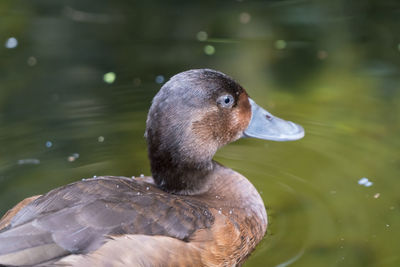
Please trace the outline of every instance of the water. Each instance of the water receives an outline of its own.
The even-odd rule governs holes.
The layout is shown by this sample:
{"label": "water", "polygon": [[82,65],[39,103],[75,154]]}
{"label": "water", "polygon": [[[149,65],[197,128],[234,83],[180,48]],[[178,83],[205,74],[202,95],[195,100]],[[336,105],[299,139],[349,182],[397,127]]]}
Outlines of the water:
{"label": "water", "polygon": [[186,69],[207,67],[217,69],[231,75],[245,87],[253,99],[274,114],[301,124],[306,129],[306,137],[300,141],[281,143],[244,139],[225,147],[217,153],[215,160],[240,172],[250,179],[261,193],[268,210],[270,224],[267,235],[244,266],[399,266],[400,229],[400,184],[398,180],[400,172],[400,95],[399,91],[400,41],[398,33],[400,6],[396,1],[333,1],[203,1],[198,3],[175,1],[168,4],[164,1],[116,1],[100,3],[93,1],[38,1],[21,4],[17,1],[3,0],[0,57],[0,208],[1,214],[27,196],[44,193],[52,188],[85,178],[103,175],[137,176],[150,174],[144,137],[145,119],[152,97],[170,76]]}

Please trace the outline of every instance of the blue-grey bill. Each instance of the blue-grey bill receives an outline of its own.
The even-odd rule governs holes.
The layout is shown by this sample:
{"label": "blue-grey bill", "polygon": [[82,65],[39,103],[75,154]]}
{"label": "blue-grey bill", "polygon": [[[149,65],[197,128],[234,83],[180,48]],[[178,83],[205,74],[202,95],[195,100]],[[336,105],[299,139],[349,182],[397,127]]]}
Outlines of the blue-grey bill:
{"label": "blue-grey bill", "polygon": [[247,129],[243,133],[244,137],[250,137],[268,140],[279,141],[291,141],[301,139],[304,135],[304,131],[303,127],[293,122],[284,120],[274,116],[270,113],[259,106],[251,99],[249,99],[251,105],[252,113],[252,117]]}

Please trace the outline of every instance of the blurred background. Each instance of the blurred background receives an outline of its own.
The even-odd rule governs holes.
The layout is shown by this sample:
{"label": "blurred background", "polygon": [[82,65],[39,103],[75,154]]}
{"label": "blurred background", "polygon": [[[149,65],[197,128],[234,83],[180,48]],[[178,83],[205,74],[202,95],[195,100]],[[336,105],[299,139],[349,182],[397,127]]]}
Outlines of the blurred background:
{"label": "blurred background", "polygon": [[247,139],[238,141],[221,149],[214,159],[248,177],[259,191],[267,207],[270,223],[267,235],[244,266],[400,266],[400,152],[400,2],[396,0],[372,1],[252,0],[206,1],[139,1],[117,0],[112,1],[42,0],[31,1],[1,0],[0,5],[0,208],[1,214],[25,197],[46,192],[52,188],[95,175],[150,175],[144,136],[145,120],[152,98],[163,84],[174,74],[192,68],[213,68],[232,76],[243,86],[257,103],[276,115],[303,125],[306,131],[305,139],[294,142],[279,143]]}

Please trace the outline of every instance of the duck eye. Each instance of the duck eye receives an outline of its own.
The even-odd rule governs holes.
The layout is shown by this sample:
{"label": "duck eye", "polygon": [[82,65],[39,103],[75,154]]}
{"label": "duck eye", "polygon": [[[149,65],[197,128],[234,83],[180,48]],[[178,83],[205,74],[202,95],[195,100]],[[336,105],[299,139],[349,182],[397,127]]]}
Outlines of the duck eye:
{"label": "duck eye", "polygon": [[218,98],[217,103],[221,105],[222,107],[226,107],[227,108],[232,106],[234,102],[234,100],[233,96],[229,95],[223,95]]}

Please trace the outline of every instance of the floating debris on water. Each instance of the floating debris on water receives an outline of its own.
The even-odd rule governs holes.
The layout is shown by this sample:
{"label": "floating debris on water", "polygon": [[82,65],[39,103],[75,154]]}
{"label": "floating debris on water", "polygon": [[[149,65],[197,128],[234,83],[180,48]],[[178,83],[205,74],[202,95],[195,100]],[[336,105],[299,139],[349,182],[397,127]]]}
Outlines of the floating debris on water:
{"label": "floating debris on water", "polygon": [[107,84],[111,84],[115,81],[116,77],[116,74],[113,72],[109,72],[105,74],[104,74],[103,78],[104,82],[109,83]]}
{"label": "floating debris on water", "polygon": [[93,178],[97,178],[96,174],[95,176],[94,174]]}
{"label": "floating debris on water", "polygon": [[11,37],[9,38],[8,38],[5,44],[5,47],[9,49],[12,49],[18,46],[18,41],[15,37]]}
{"label": "floating debris on water", "polygon": [[163,83],[165,79],[163,75],[158,75],[157,77],[156,75],[155,81],[156,83],[161,84]]}
{"label": "floating debris on water", "polygon": [[143,178],[144,176],[144,174],[140,174],[140,177]]}
{"label": "floating debris on water", "polygon": [[39,159],[29,158],[27,159],[22,159],[18,160],[18,165],[23,165],[30,164],[35,165],[40,164],[40,160]]}
{"label": "floating debris on water", "polygon": [[380,197],[380,193],[376,193],[373,197],[376,199]]}
{"label": "floating debris on water", "polygon": [[51,141],[47,141],[45,144],[46,147],[49,148],[53,146],[51,145],[53,145]]}
{"label": "floating debris on water", "polygon": [[130,177],[133,179],[135,179],[135,176]]}
{"label": "floating debris on water", "polygon": [[359,185],[362,185],[366,187],[369,187],[373,185],[373,182],[369,181],[369,179],[365,177],[362,177],[358,182]]}
{"label": "floating debris on water", "polygon": [[98,142],[104,142],[105,138],[103,136],[99,136],[98,138]]}

